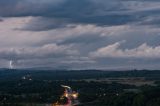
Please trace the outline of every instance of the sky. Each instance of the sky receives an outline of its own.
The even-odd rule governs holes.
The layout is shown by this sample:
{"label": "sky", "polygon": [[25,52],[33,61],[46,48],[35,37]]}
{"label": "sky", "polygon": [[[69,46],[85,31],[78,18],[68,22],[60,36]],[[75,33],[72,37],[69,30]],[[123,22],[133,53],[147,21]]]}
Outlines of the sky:
{"label": "sky", "polygon": [[65,69],[160,69],[160,1],[158,0],[0,0],[0,68],[40,68]]}

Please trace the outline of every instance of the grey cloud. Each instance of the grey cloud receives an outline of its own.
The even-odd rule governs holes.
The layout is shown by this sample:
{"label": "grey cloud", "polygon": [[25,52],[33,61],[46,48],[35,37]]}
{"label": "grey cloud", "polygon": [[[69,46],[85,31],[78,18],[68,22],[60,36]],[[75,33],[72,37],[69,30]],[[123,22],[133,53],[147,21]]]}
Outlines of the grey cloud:
{"label": "grey cloud", "polygon": [[103,58],[107,57],[106,58],[108,57],[115,58],[160,58],[160,46],[154,47],[149,46],[145,43],[136,48],[132,49],[120,49],[120,47],[121,43],[119,42],[116,43],[111,45],[109,45],[105,47],[99,48],[97,51],[93,52],[90,53],[91,57]]}
{"label": "grey cloud", "polygon": [[[59,0],[61,1],[55,0],[39,0],[41,1],[33,0],[9,0],[7,1],[1,0],[0,3],[2,5],[0,8],[0,15],[10,17],[33,16],[48,17],[46,18],[39,19],[36,21],[31,21],[29,26],[33,26],[34,27],[28,28],[25,29],[32,30],[47,30],[57,28],[65,27],[69,24],[92,24],[104,26],[120,25],[137,23],[141,21],[146,17],[150,16],[150,14],[155,15],[159,13],[159,9],[160,9],[159,5],[160,3],[157,1],[153,1],[153,2],[148,0],[146,1],[140,1],[132,0],[128,1],[120,0],[112,0],[114,1],[106,0],[98,0],[100,1],[92,0],[83,0],[79,1],[73,0]],[[38,25],[38,27],[36,27],[33,25]]]}
{"label": "grey cloud", "polygon": [[14,17],[29,16],[36,16],[40,15],[45,14],[45,12],[53,6],[55,7],[60,3],[63,1],[66,1],[64,0],[6,0],[8,1],[4,0],[1,0],[0,3],[1,8],[0,11],[0,15],[6,17]]}
{"label": "grey cloud", "polygon": [[5,49],[1,49],[0,52],[0,58],[2,59],[11,60],[15,60],[13,61],[17,60],[32,59],[48,58],[56,58],[66,56],[73,55],[73,56],[78,54],[78,51],[76,50],[71,49],[71,46],[67,46],[52,44],[47,44],[41,47],[23,48],[17,48]]}
{"label": "grey cloud", "polygon": [[[159,50],[160,33],[159,26],[159,18],[160,2],[156,0],[89,0],[22,0],[0,0],[0,15],[3,21],[0,22],[0,67],[4,61],[7,65],[9,60],[14,60],[14,63],[20,67],[34,67],[32,66],[41,67],[48,67],[53,66],[53,68],[83,68],[102,68],[131,67],[133,63],[137,67],[144,67],[148,66],[153,67],[160,63],[159,54],[158,56]],[[125,40],[125,43],[120,43],[118,42]]]}
{"label": "grey cloud", "polygon": [[74,27],[74,25],[69,25],[67,21],[62,19],[56,19],[44,17],[36,17],[31,19],[29,23],[23,26],[23,28],[16,29],[18,30],[22,30],[37,31],[42,31],[54,29],[61,28],[69,27],[67,28],[72,27]]}

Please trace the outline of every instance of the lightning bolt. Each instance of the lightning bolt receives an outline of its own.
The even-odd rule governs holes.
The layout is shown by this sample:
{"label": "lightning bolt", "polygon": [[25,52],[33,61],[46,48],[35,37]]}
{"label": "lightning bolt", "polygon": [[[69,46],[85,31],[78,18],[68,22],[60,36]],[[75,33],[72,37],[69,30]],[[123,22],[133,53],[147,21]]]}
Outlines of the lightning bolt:
{"label": "lightning bolt", "polygon": [[11,59],[9,62],[9,68],[12,69],[13,69],[13,61]]}

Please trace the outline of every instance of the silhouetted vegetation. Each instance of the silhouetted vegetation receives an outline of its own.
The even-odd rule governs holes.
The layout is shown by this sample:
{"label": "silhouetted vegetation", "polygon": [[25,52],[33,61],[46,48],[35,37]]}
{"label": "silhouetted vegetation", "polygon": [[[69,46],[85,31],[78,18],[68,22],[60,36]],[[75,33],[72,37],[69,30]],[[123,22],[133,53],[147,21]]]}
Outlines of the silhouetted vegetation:
{"label": "silhouetted vegetation", "polygon": [[[29,104],[33,106],[33,103],[42,104],[48,103],[52,103],[56,102],[63,92],[64,89],[59,85],[69,85],[75,90],[79,91],[79,99],[81,103],[80,106],[160,106],[160,71],[152,70],[153,71],[143,70],[139,71],[135,70],[131,71],[102,71],[94,70],[72,71],[65,71],[61,70],[53,71],[41,71],[19,70],[14,70],[2,69],[0,72],[0,106],[24,106],[24,104]],[[117,78],[133,78],[138,80],[134,80],[134,82],[137,81],[142,78],[146,81],[154,81],[156,85],[149,85],[143,84],[140,86],[125,83],[121,83],[117,82]],[[103,79],[110,78],[111,80],[109,83]]]}

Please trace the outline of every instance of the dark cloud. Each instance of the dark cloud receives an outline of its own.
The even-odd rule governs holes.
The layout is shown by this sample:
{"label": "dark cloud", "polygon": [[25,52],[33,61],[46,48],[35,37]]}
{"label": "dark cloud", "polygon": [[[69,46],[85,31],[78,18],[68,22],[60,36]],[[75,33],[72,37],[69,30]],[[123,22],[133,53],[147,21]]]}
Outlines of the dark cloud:
{"label": "dark cloud", "polygon": [[[0,2],[0,15],[3,17],[18,17],[31,16],[48,17],[46,18],[40,19],[36,21],[35,20],[28,23],[33,27],[29,28],[25,28],[28,30],[47,30],[61,27],[65,27],[69,24],[92,24],[104,26],[117,25],[132,24],[140,22],[152,14],[152,16],[155,15],[159,14],[160,9],[157,3],[160,3],[156,0],[153,1],[149,0],[145,1],[129,0],[123,1],[125,0],[112,0],[114,1],[106,0],[102,0],[98,1],[94,0],[83,0],[79,1],[75,0],[44,0],[46,1],[40,0],[41,1],[33,0],[2,0]],[[143,24],[147,24],[147,22],[145,23]],[[151,6],[153,7],[148,7]]]}
{"label": "dark cloud", "polygon": [[17,30],[23,30],[38,31],[42,31],[54,29],[61,28],[65,28],[66,27],[71,28],[69,27],[74,27],[74,25],[68,25],[68,24],[67,20],[59,19],[44,17],[39,17],[35,18],[34,20],[34,18],[30,20],[31,21],[22,28]]}
{"label": "dark cloud", "polygon": [[[4,62],[8,64],[7,61],[13,60],[15,64],[13,65],[19,65],[19,67],[49,67],[54,64],[53,68],[82,68],[82,66],[85,68],[116,68],[129,67],[127,68],[139,67],[139,68],[148,66],[152,67],[156,66],[157,67],[160,61],[159,59],[160,43],[160,32],[159,28],[160,14],[159,15],[160,8],[160,4],[159,0],[0,0],[0,45],[0,66],[4,65]],[[118,43],[122,41],[124,43]]]}
{"label": "dark cloud", "polygon": [[0,3],[0,15],[4,17],[14,17],[29,16],[42,16],[46,14],[53,8],[56,8],[57,4],[61,2],[62,1],[66,1],[64,0],[44,0],[46,1],[42,0],[6,0],[8,1],[4,0],[1,0]]}

